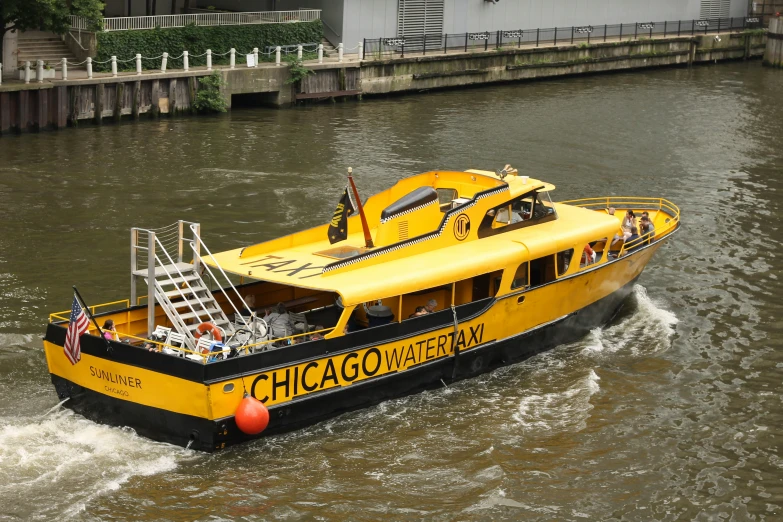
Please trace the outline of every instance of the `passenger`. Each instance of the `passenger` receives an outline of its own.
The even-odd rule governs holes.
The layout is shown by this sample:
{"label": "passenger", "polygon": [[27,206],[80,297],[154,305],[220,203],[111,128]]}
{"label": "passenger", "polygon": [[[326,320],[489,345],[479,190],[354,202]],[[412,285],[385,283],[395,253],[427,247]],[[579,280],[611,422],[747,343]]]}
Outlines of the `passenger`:
{"label": "passenger", "polygon": [[636,219],[635,215],[633,211],[629,209],[626,214],[624,220],[623,218],[622,227],[629,228],[637,226]]}
{"label": "passenger", "polygon": [[613,207],[609,207],[607,210],[608,215],[614,216],[615,215],[616,209]]}
{"label": "passenger", "polygon": [[115,328],[115,324],[113,320],[109,319],[104,322],[102,329],[104,338],[111,341],[119,341],[118,335]]}
{"label": "passenger", "polygon": [[654,237],[655,233],[655,229],[654,225],[651,220],[647,217],[643,216],[641,219],[641,224],[640,229],[642,235],[650,234],[647,238],[650,242]]}
{"label": "passenger", "polygon": [[596,258],[596,253],[592,248],[589,243],[585,245],[583,250],[582,261],[581,266],[586,266],[595,262]]}
{"label": "passenger", "polygon": [[285,307],[282,303],[278,303],[273,312],[268,315],[264,318],[268,325],[272,333],[273,338],[277,339],[294,335],[295,327]]}
{"label": "passenger", "polygon": [[628,246],[627,251],[631,252],[641,246],[641,242],[638,241],[639,237],[638,230],[636,226],[632,226],[630,230],[630,235],[625,241],[625,245]]}
{"label": "passenger", "polygon": [[422,316],[427,314],[426,308],[423,306],[418,306],[415,310],[415,312],[410,315],[409,318],[413,318]]}
{"label": "passenger", "polygon": [[244,297],[244,301],[247,306],[242,308],[241,313],[242,316],[250,316],[256,305],[255,297],[253,294],[249,294]]}
{"label": "passenger", "polygon": [[434,299],[430,299],[425,305],[424,307],[426,311],[426,313],[433,313],[435,310],[438,304],[436,300]]}

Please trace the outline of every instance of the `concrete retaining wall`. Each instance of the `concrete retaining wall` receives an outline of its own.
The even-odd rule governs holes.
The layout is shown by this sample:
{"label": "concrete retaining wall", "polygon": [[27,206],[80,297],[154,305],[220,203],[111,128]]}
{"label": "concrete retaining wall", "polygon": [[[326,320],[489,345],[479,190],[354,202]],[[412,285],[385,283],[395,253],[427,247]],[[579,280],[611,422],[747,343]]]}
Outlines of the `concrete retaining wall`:
{"label": "concrete retaining wall", "polygon": [[[504,49],[372,60],[307,64],[316,73],[307,77],[297,87],[286,82],[290,77],[288,68],[271,65],[254,68],[223,69],[218,71],[224,79],[223,93],[228,103],[243,101],[252,105],[289,106],[299,100],[396,93],[570,75],[703,63],[759,57],[764,53],[766,34],[720,34],[574,45]],[[192,104],[198,89],[198,78],[211,73],[203,70],[184,72],[150,73],[36,84],[5,83],[0,86],[0,134],[60,128],[90,120],[99,124],[106,119],[118,121],[123,118],[157,117],[192,111]]]}

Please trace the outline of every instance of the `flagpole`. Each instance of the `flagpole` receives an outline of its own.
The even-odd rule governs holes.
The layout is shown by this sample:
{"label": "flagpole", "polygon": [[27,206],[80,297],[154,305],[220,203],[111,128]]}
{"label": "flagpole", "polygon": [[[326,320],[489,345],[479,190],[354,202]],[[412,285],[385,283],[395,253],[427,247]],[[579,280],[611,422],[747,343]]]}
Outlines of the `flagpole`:
{"label": "flagpole", "polygon": [[97,323],[81,295],[75,285],[72,287],[86,314],[88,315],[98,331],[100,336],[104,341],[106,345],[107,349],[111,351],[111,347],[108,341],[104,336],[102,330]]}
{"label": "flagpole", "polygon": [[367,248],[374,248],[374,246],[362,204],[355,184],[352,175],[352,168],[348,167],[348,177],[357,205],[361,220]]}

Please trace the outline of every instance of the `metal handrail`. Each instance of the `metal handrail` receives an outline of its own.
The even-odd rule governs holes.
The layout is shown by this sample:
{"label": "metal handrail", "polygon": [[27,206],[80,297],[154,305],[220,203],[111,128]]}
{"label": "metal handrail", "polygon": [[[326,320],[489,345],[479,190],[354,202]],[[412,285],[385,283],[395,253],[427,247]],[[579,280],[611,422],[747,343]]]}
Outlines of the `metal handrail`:
{"label": "metal handrail", "polygon": [[648,242],[654,237],[662,237],[675,229],[680,220],[680,208],[670,201],[663,198],[637,197],[630,196],[585,198],[563,201],[559,203],[595,210],[602,210],[611,207],[622,209],[629,207],[636,209],[647,208],[664,212],[672,217],[662,228],[643,234],[629,243],[624,242],[617,256],[622,257],[628,250],[636,248]]}
{"label": "metal handrail", "polygon": [[[158,243],[168,259],[178,274],[189,287],[184,275],[168,253],[165,248],[161,246],[156,237],[156,243]],[[207,306],[195,292],[191,292],[211,322],[215,323],[215,320],[209,312]],[[182,291],[179,285],[175,283],[174,285],[180,295],[194,314],[195,318],[200,316],[200,312],[197,312],[189,302],[189,300]],[[172,278],[170,273],[166,268],[156,254],[155,258],[169,279],[170,281]],[[165,293],[156,278],[154,285],[161,291],[161,295]],[[178,316],[181,314],[175,314]]]}
{"label": "metal handrail", "polygon": [[[68,35],[76,42],[83,51],[88,51],[88,49],[84,47],[81,43],[80,38],[78,39],[73,35],[72,31],[68,31]],[[79,35],[81,31],[79,29]]]}
{"label": "metal handrail", "polygon": [[[245,310],[252,315],[253,311],[248,306],[221,266],[206,245],[205,245],[196,229],[195,225],[191,223],[190,228],[194,236],[194,239],[207,253],[221,273],[243,305]],[[226,293],[223,287],[213,275],[209,268],[205,263],[205,267],[212,278],[215,281],[236,314],[241,315],[239,311],[234,304],[231,298]],[[194,255],[201,256],[197,252],[196,246],[191,241],[191,247],[194,251]],[[248,326],[247,322],[243,318],[243,322]]]}
{"label": "metal handrail", "polygon": [[[90,306],[89,307],[92,315],[94,315],[97,309],[100,308],[118,304],[124,304],[126,308],[130,307],[130,299],[124,299]],[[65,310],[67,311],[55,312],[49,314],[49,323],[53,322],[51,318],[55,318],[64,321],[69,321],[71,312],[71,310]],[[64,313],[65,317],[62,317]]]}
{"label": "metal handrail", "polygon": [[642,21],[616,24],[576,25],[563,27],[533,28],[507,28],[499,30],[455,33],[405,34],[388,37],[366,39],[362,42],[364,59],[379,59],[384,55],[403,54],[407,52],[444,53],[471,49],[498,50],[511,47],[533,46],[584,43],[617,42],[647,40],[657,37],[669,37],[692,36],[714,32],[723,34],[764,27],[757,16],[718,18],[679,20]]}

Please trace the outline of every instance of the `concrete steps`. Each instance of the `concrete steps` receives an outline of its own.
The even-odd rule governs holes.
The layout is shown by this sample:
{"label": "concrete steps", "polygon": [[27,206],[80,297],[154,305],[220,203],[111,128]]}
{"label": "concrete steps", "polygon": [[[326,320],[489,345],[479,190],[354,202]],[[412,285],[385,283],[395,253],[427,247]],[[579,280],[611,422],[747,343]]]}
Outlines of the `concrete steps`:
{"label": "concrete steps", "polygon": [[[51,66],[55,66],[64,58],[73,63],[80,61],[76,57],[70,50],[60,37],[52,33],[44,33],[39,31],[32,33],[22,33],[19,38],[18,43],[18,59],[19,67],[23,69],[25,61],[30,61],[33,68],[37,60],[42,60]],[[69,66],[75,69],[84,69],[84,66]]]}

